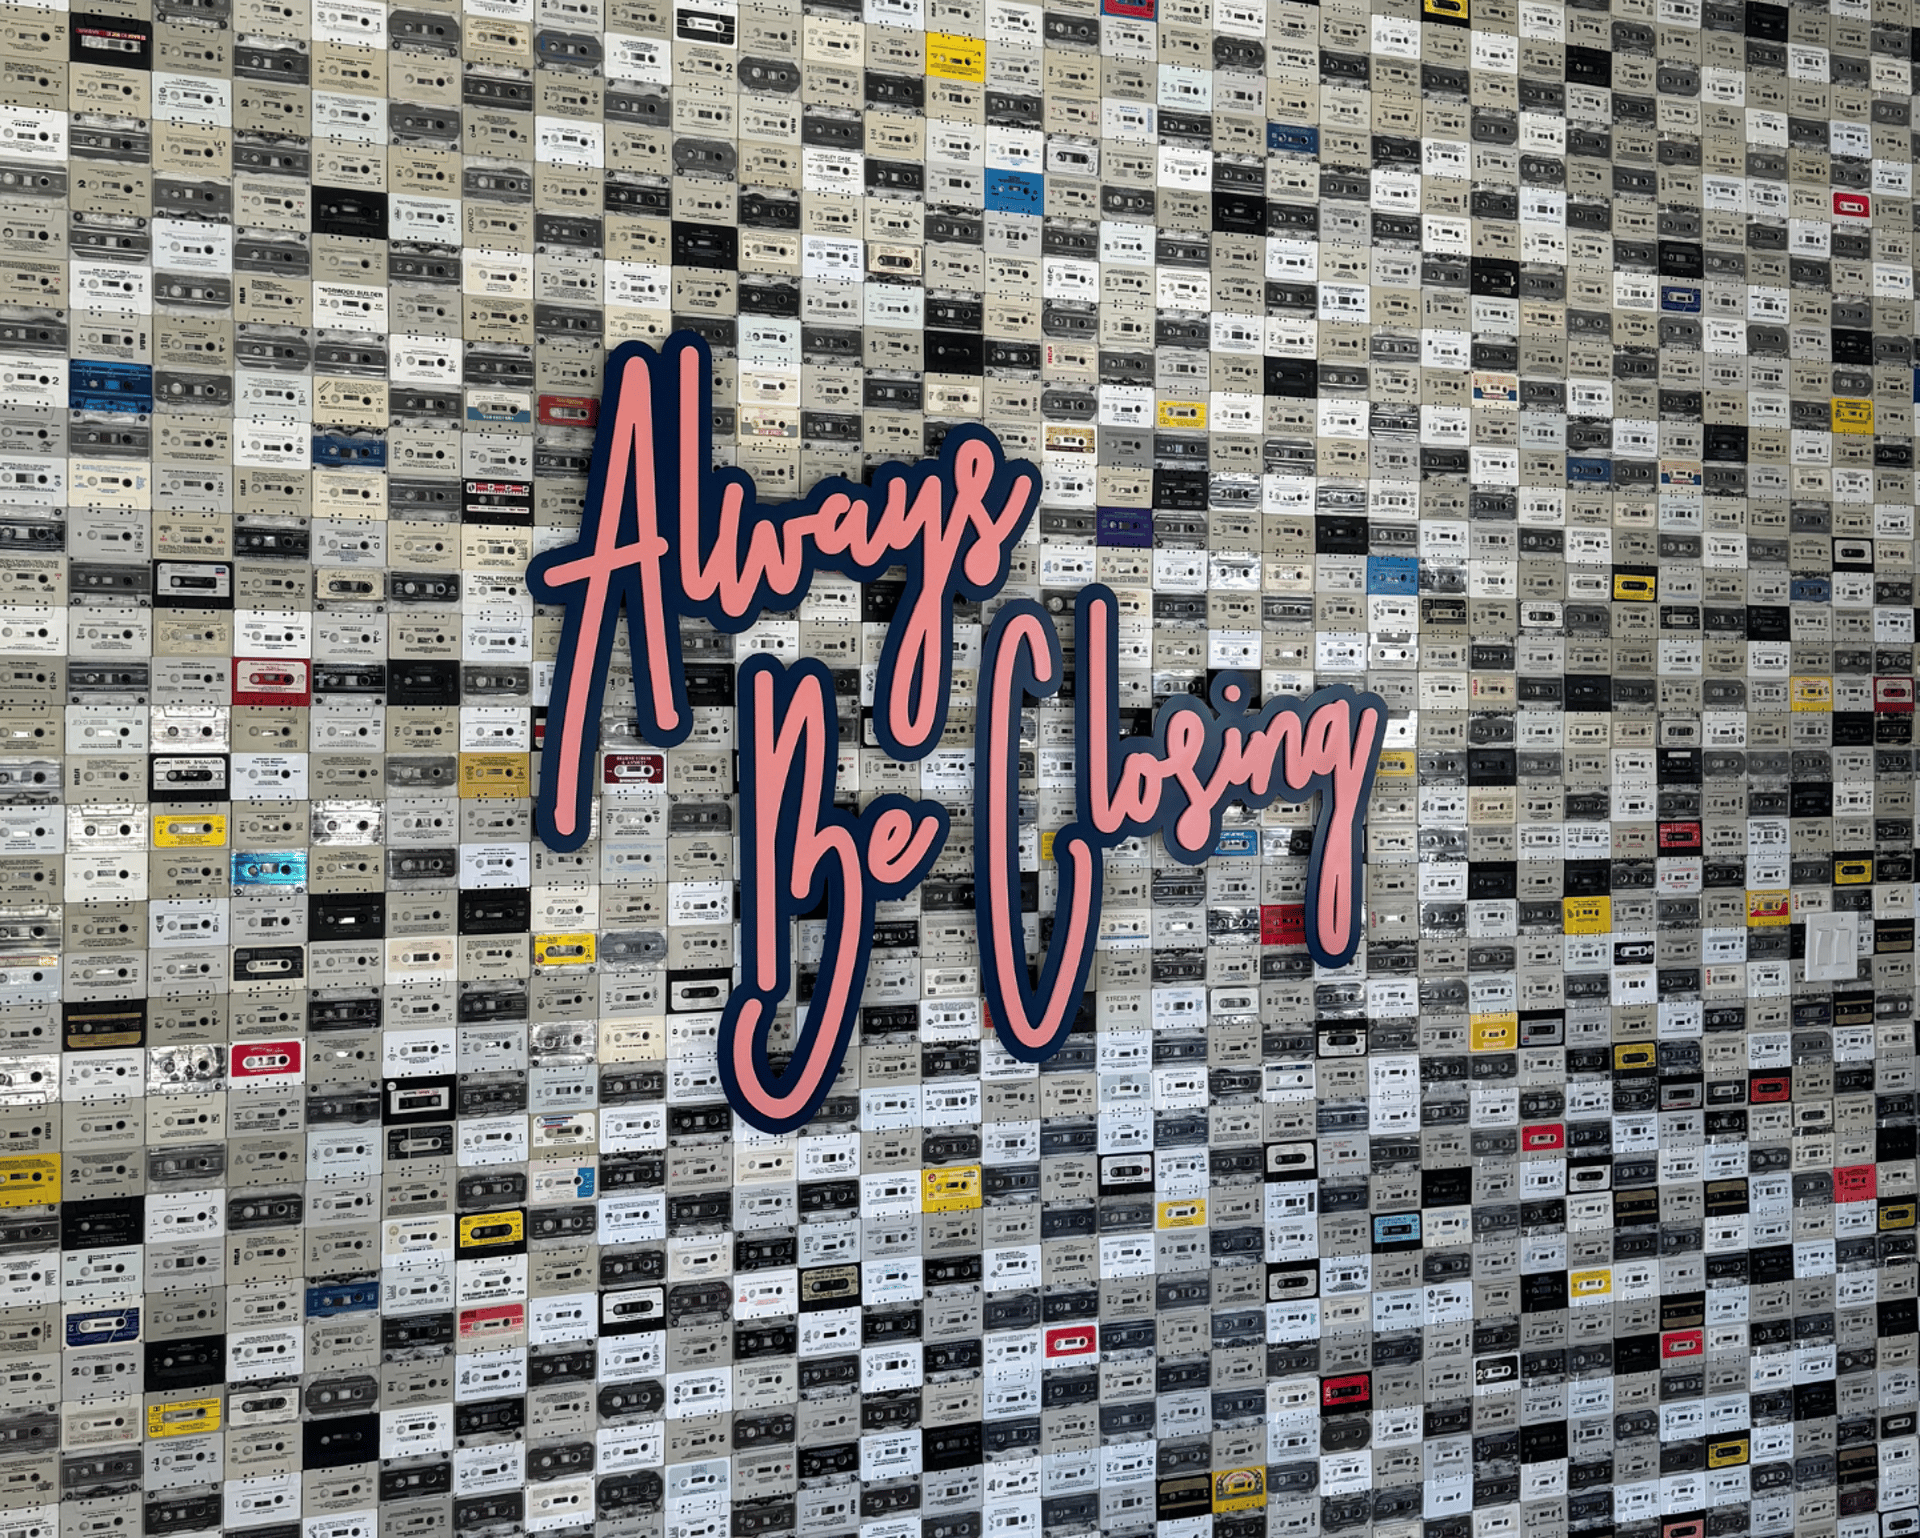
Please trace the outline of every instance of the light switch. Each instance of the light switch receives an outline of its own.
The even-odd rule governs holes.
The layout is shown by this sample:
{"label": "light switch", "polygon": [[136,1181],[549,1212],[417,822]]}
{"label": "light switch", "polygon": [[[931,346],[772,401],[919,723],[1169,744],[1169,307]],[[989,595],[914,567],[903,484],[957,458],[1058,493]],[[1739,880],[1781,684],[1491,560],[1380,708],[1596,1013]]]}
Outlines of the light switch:
{"label": "light switch", "polygon": [[1850,911],[1808,914],[1806,925],[1805,972],[1808,982],[1823,981],[1846,982],[1855,980],[1858,962],[1859,914]]}

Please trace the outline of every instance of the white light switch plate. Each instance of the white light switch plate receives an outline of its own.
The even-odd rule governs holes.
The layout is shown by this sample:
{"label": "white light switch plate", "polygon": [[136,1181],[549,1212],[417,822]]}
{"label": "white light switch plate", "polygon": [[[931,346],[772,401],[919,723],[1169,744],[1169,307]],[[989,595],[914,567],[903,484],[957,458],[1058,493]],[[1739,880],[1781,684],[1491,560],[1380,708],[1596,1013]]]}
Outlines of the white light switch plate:
{"label": "white light switch plate", "polygon": [[1810,914],[1806,919],[1805,975],[1808,981],[1853,981],[1856,975],[1860,916],[1854,912],[1825,912]]}

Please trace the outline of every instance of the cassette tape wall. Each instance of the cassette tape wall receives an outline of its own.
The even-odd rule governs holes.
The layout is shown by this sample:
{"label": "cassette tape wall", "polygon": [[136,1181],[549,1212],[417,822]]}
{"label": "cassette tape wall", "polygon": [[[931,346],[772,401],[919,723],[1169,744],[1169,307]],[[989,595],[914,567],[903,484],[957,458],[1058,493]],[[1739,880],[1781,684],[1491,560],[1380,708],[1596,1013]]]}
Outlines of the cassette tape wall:
{"label": "cassette tape wall", "polygon": [[[1601,0],[1103,0],[740,0],[136,0],[103,15],[0,5],[0,1504],[30,1538],[408,1538],[569,1530],[682,1538],[1203,1538],[1905,1537],[1920,1526],[1915,1256],[1913,15],[1905,0]],[[532,607],[524,568],[578,527],[606,348],[690,327],[715,348],[718,450],[773,497],[933,450],[956,422],[983,422],[1047,481],[1007,593],[1055,600],[1099,579],[1121,595],[1123,701],[1132,714],[1240,668],[1270,697],[1346,682],[1385,696],[1395,723],[1370,810],[1367,939],[1351,967],[1317,976],[1301,943],[1308,809],[1244,817],[1197,872],[1142,844],[1111,860],[1096,987],[1064,1052],[1039,1068],[1010,1059],[981,1019],[967,839],[879,922],[860,1040],[819,1118],[784,1139],[736,1123],[715,1075],[714,1026],[734,960],[733,668],[752,653],[822,657],[837,671],[845,785],[969,803],[972,667],[992,604],[961,609],[954,729],[918,767],[874,747],[862,692],[898,587],[821,577],[801,608],[735,637],[687,634],[696,739],[662,754],[635,739],[630,670],[609,689],[597,838],[556,856],[530,830],[559,614]],[[1070,712],[1052,700],[1027,715],[1028,946],[1051,927],[1049,835],[1072,815]],[[800,925],[803,998],[820,926]]]}

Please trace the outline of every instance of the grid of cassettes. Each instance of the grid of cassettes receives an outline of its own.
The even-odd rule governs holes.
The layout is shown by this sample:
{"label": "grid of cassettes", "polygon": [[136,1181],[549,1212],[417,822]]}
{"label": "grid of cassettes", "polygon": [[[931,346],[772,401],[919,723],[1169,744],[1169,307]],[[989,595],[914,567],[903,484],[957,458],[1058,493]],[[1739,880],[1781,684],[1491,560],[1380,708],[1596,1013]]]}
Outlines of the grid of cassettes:
{"label": "grid of cassettes", "polygon": [[[127,0],[89,13],[0,4],[0,1512],[22,1538],[416,1538],[586,1531],[665,1538],[1316,1538],[1911,1537],[1920,1527],[1914,1056],[1914,17],[1905,0],[1321,0]],[[1216,858],[1196,870],[1143,843],[1111,855],[1093,989],[1060,1056],[1036,1068],[1005,1053],[982,1014],[968,837],[879,919],[859,1041],[815,1121],[776,1139],[735,1119],[715,1071],[716,1016],[735,962],[734,667],[750,654],[820,658],[834,670],[849,795],[907,790],[968,813],[982,604],[960,609],[953,730],[920,764],[888,759],[865,718],[895,586],[817,579],[803,607],[735,637],[685,629],[693,739],[664,753],[636,738],[630,667],[608,689],[595,839],[561,856],[533,836],[530,800],[562,616],[532,605],[524,569],[578,527],[607,348],[693,329],[714,349],[716,449],[773,499],[935,450],[955,423],[980,422],[1046,474],[1008,589],[1067,616],[1091,580],[1118,594],[1123,717],[1242,670],[1266,699],[1346,683],[1384,696],[1394,721],[1369,811],[1366,938],[1351,967],[1316,973],[1303,942],[1310,807],[1231,817]],[[1021,788],[1029,952],[1051,934],[1050,834],[1073,816],[1072,710],[1057,697],[1025,715]],[[806,998],[822,926],[804,920],[795,952]]]}

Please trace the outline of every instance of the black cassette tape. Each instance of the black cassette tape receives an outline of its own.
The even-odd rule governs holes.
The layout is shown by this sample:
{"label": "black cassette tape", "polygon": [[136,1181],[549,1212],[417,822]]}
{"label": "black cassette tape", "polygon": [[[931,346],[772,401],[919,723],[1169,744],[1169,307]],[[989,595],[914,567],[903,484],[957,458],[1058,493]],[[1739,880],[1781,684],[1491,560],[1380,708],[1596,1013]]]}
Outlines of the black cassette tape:
{"label": "black cassette tape", "polygon": [[382,1351],[389,1353],[437,1350],[451,1346],[456,1338],[455,1316],[451,1313],[432,1313],[417,1315],[383,1317],[381,1325]]}
{"label": "black cassette tape", "polygon": [[148,762],[148,795],[155,802],[224,802],[231,799],[230,760],[225,753],[150,754]]}
{"label": "black cassette tape", "polygon": [[499,890],[470,890],[459,893],[457,925],[461,935],[525,934],[531,927],[531,893],[525,889],[503,889]]}
{"label": "black cassette tape", "polygon": [[457,1406],[455,1413],[455,1435],[460,1438],[501,1436],[521,1430],[526,1426],[527,1405],[523,1398],[504,1398]]}
{"label": "black cassette tape", "polygon": [[237,946],[232,953],[233,981],[243,983],[296,983],[305,977],[306,958],[303,946]]}
{"label": "black cassette tape", "polygon": [[147,1001],[140,999],[116,999],[111,1001],[66,1003],[61,1006],[61,1027],[63,1048],[71,1052],[136,1048],[145,1045],[148,1019]]}
{"label": "black cassette tape", "polygon": [[302,1467],[307,1470],[323,1470],[374,1462],[379,1458],[380,1436],[380,1418],[378,1413],[365,1413],[309,1421],[302,1426],[301,1449]]}
{"label": "black cassette tape", "polygon": [[528,1214],[527,1229],[529,1238],[538,1241],[559,1241],[585,1239],[595,1232],[597,1225],[596,1214],[587,1206],[572,1206],[536,1209]]}
{"label": "black cassette tape", "polygon": [[458,855],[455,849],[447,847],[432,849],[389,849],[386,858],[386,871],[389,882],[397,886],[413,886],[454,880],[458,873]]}
{"label": "black cassette tape", "polygon": [[450,1495],[453,1485],[453,1464],[449,1461],[382,1469],[379,1476],[378,1497],[383,1505],[422,1497]]}
{"label": "black cassette tape", "polygon": [[142,1509],[142,1530],[146,1534],[161,1538],[172,1534],[198,1531],[219,1524],[223,1504],[219,1494],[196,1494],[184,1493],[150,1496]]}
{"label": "black cassette tape", "polygon": [[460,1177],[456,1187],[456,1204],[461,1211],[481,1210],[524,1202],[527,1194],[527,1177],[518,1171],[488,1171]]}
{"label": "black cassette tape", "polygon": [[658,1511],[663,1507],[665,1492],[664,1479],[660,1473],[651,1469],[642,1469],[627,1473],[606,1475],[596,1483],[597,1508],[613,1518],[639,1515]]}
{"label": "black cassette tape", "polygon": [[146,1160],[148,1183],[156,1189],[188,1187],[212,1188],[223,1184],[228,1168],[228,1155],[224,1145],[209,1145],[194,1147],[149,1149]]}
{"label": "black cassette tape", "polygon": [[515,1076],[504,1076],[499,1078],[480,1081],[469,1080],[459,1083],[455,1093],[455,1107],[460,1116],[486,1116],[524,1113],[529,1105],[526,1084]]}
{"label": "black cassette tape", "polygon": [[60,1247],[64,1250],[117,1248],[145,1243],[145,1197],[126,1196],[107,1199],[63,1203],[60,1214]]}
{"label": "black cassette tape", "polygon": [[[390,663],[387,670],[386,692],[389,705],[399,707],[441,707],[458,705],[462,696],[459,664],[449,661],[409,659]],[[395,592],[398,599],[400,578],[395,578]]]}
{"label": "black cassette tape", "polygon": [[299,1226],[305,1215],[306,1202],[303,1195],[293,1192],[266,1192],[255,1195],[251,1193],[229,1197],[227,1205],[227,1223],[230,1231],[242,1232],[253,1229],[291,1227]]}
{"label": "black cassette tape", "polygon": [[131,70],[151,70],[153,61],[153,26],[151,22],[101,14],[76,12],[71,14],[68,24],[68,57],[72,63]]}
{"label": "black cassette tape", "polygon": [[222,1383],[226,1375],[226,1340],[221,1334],[179,1340],[151,1341],[145,1345],[145,1388],[148,1393],[168,1393]]}
{"label": "black cassette tape", "polygon": [[610,1192],[658,1189],[665,1184],[666,1162],[664,1155],[649,1153],[623,1153],[604,1156],[601,1163],[600,1180],[602,1188]]}
{"label": "black cassette tape", "polygon": [[70,1453],[60,1460],[61,1491],[64,1498],[81,1501],[102,1497],[130,1494],[138,1491],[143,1474],[142,1460],[138,1452],[124,1449],[106,1449]]}
{"label": "black cassette tape", "polygon": [[347,698],[361,697],[376,699],[387,696],[389,683],[388,664],[379,662],[324,663],[316,662],[311,670],[312,692],[318,698],[332,697]]}
{"label": "black cassette tape", "polygon": [[528,1017],[529,997],[525,986],[494,985],[462,992],[457,1003],[457,1018],[461,1024],[525,1021]]}
{"label": "black cassette tape", "polygon": [[522,1520],[525,1507],[525,1494],[519,1490],[455,1498],[454,1504],[455,1531],[462,1532],[517,1526]]}
{"label": "black cassette tape", "polygon": [[384,241],[388,233],[388,196],[385,192],[315,186],[311,189],[312,227],[314,233]]}
{"label": "black cassette tape", "polygon": [[307,900],[308,935],[311,942],[382,940],[386,934],[386,897],[384,893],[311,893]]}
{"label": "black cassette tape", "polygon": [[591,1348],[569,1347],[534,1352],[529,1359],[529,1382],[536,1387],[592,1382],[595,1375],[595,1353]]}

